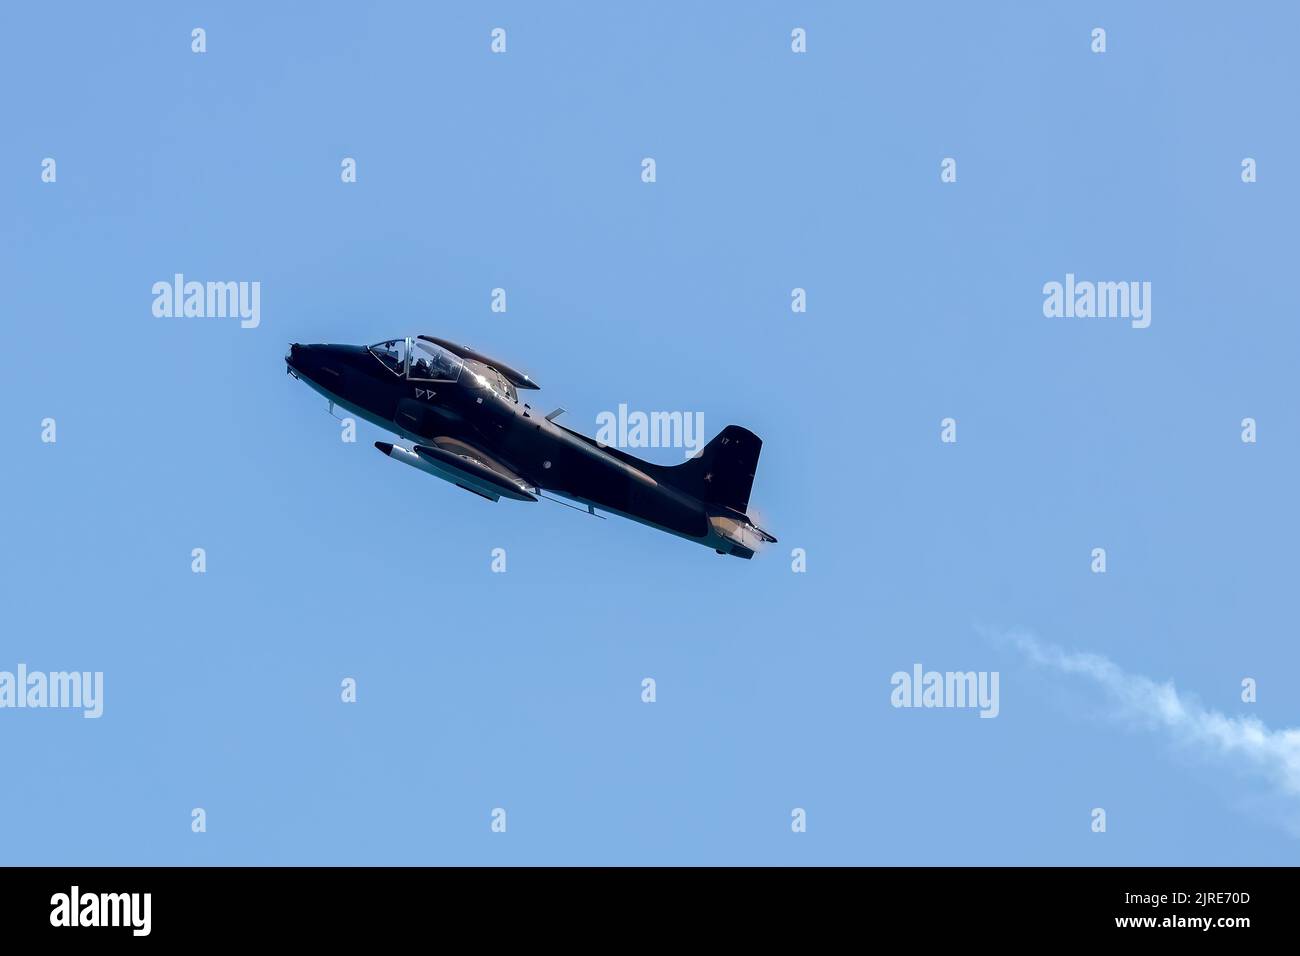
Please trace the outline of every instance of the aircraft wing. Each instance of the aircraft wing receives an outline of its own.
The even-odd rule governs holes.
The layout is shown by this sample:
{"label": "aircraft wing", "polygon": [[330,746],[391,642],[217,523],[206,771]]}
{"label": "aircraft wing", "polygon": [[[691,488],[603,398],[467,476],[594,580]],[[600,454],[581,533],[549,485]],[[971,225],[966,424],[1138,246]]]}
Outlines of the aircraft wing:
{"label": "aircraft wing", "polygon": [[502,497],[524,501],[537,501],[536,488],[486,453],[464,442],[440,436],[427,445],[415,445],[411,448],[384,442],[375,442],[376,447],[387,455],[495,502]]}

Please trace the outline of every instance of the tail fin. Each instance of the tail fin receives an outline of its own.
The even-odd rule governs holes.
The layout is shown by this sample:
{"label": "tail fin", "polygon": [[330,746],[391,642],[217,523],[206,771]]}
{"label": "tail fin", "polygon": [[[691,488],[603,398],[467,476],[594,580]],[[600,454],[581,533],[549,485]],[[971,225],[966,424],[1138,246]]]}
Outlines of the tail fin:
{"label": "tail fin", "polygon": [[729,424],[706,445],[698,456],[668,470],[668,480],[670,484],[706,502],[723,505],[742,514],[746,513],[752,486],[763,441],[744,427]]}

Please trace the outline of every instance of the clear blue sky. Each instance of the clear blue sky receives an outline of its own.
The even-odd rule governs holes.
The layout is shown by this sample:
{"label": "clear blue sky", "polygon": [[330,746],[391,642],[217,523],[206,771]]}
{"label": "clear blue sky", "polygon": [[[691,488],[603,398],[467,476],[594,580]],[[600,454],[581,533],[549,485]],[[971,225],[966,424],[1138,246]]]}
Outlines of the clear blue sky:
{"label": "clear blue sky", "polygon": [[[1295,605],[1297,418],[1295,37],[1300,17],[1289,4],[840,4],[9,4],[0,15],[2,253],[6,317],[0,361],[4,438],[1,669],[104,671],[104,717],[62,711],[0,710],[0,863],[997,863],[1292,863],[1295,797],[1259,768],[1122,717],[1100,685],[1040,666],[988,635],[1021,628],[1048,645],[1106,656],[1126,673],[1170,681],[1211,711],[1257,717],[1274,730],[1300,725]],[[617,519],[596,521],[552,504],[488,503],[378,455],[370,425],[345,445],[322,400],[283,373],[287,342],[367,342],[420,331],[464,341],[527,369],[578,429],[615,407],[703,411],[709,435],[735,421],[766,440],[752,501],[781,544],[747,563]],[[1044,317],[1042,285],[1066,275],[1153,283],[1152,325]],[[891,673],[924,667],[1001,672],[1001,714],[891,708]],[[151,285],[178,272],[199,280],[260,280],[262,324],[153,317]],[[790,53],[791,28],[807,28],[808,54]],[[808,313],[791,314],[791,288],[807,288]],[[340,183],[342,157],[358,160],[358,183]],[[1107,548],[1107,574],[1089,572],[1092,548]],[[492,808],[508,810],[508,833],[489,832]],[[493,287],[508,290],[507,314],[488,310]],[[938,441],[945,416],[958,420],[958,443]],[[488,52],[495,26],[507,29],[507,54]],[[958,160],[958,182],[939,182],[942,158]],[[1106,54],[1089,52],[1094,26],[1108,30]],[[1260,423],[1256,445],[1239,440],[1245,416]],[[193,547],[207,549],[207,574],[190,573]],[[1090,832],[1091,808],[1107,809],[1107,833]],[[1240,182],[1245,156],[1258,159],[1259,182]],[[808,833],[790,832],[793,807],[807,809]],[[208,833],[190,832],[193,807],[208,811]],[[360,700],[342,705],[339,681],[351,676]],[[792,547],[807,549],[807,573],[791,573]],[[44,417],[57,419],[57,444],[39,441]],[[202,26],[209,52],[191,53],[190,29]],[[1239,700],[1246,676],[1258,679],[1258,703]],[[57,160],[57,183],[40,182],[42,158]],[[508,573],[490,573],[495,547],[507,549]],[[657,680],[658,702],[641,703],[642,678]],[[640,182],[645,156],[657,159],[657,183]]]}

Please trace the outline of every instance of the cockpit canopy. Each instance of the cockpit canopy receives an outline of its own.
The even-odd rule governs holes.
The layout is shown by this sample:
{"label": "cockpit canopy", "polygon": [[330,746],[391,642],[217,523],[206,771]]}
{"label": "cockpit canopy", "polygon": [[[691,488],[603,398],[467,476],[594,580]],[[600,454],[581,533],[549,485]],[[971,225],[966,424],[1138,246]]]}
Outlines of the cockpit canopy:
{"label": "cockpit canopy", "polygon": [[369,351],[394,374],[415,381],[457,382],[464,366],[462,359],[450,351],[432,342],[420,338],[407,337],[399,339],[394,339],[369,346]]}

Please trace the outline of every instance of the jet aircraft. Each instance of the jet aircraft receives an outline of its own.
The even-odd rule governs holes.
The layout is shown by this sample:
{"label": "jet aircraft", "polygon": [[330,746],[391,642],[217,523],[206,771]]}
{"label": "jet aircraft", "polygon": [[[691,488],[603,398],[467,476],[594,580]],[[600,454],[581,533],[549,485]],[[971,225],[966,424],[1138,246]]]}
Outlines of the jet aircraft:
{"label": "jet aircraft", "polygon": [[746,515],[762,442],[752,431],[729,424],[693,458],[672,467],[650,463],[556,423],[563,407],[543,416],[519,398],[519,391],[540,388],[529,376],[503,362],[443,338],[421,335],[393,339],[368,346],[332,344],[291,344],[285,358],[288,373],[346,411],[398,436],[409,444],[375,442],[381,453],[489,500],[536,501],[548,491],[577,503],[594,516],[597,508],[713,548],[718,553],[751,559],[759,545],[777,541]]}

